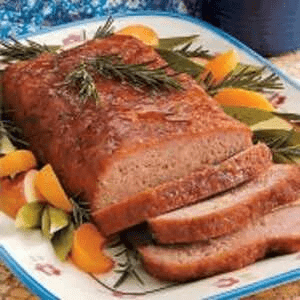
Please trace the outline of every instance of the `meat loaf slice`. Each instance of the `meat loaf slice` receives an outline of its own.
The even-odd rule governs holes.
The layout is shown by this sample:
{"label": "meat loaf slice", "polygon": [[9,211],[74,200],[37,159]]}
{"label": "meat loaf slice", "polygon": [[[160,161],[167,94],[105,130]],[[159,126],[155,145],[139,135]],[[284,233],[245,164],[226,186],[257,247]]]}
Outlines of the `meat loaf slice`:
{"label": "meat loaf slice", "polygon": [[269,252],[288,253],[296,252],[300,250],[300,206],[291,206],[278,209],[256,221],[254,224],[250,224],[245,228],[235,233],[206,241],[191,244],[181,245],[156,246],[154,245],[141,246],[138,250],[141,255],[144,267],[149,273],[158,278],[163,280],[178,281],[186,281],[211,276],[220,273],[227,272],[241,268],[265,257]]}
{"label": "meat loaf slice", "polygon": [[204,165],[196,171],[185,177],[162,184],[156,187],[137,194],[106,208],[97,211],[93,216],[101,228],[103,233],[109,234],[144,221],[149,218],[157,216],[169,211],[200,201],[208,197],[232,188],[242,183],[250,180],[268,168],[272,163],[272,156],[268,147],[264,144],[257,144],[237,154],[225,161],[217,165]]}
{"label": "meat loaf slice", "polygon": [[254,219],[271,211],[274,207],[291,202],[296,200],[300,192],[300,167],[295,165],[273,165],[269,169],[254,180],[230,191],[222,195],[215,197],[203,202],[179,209],[169,213],[148,220],[150,228],[153,233],[156,240],[164,244],[193,242],[230,233],[244,226]]}
{"label": "meat loaf slice", "polygon": [[[6,69],[3,79],[4,104],[11,109],[14,119],[23,130],[33,151],[41,161],[51,163],[56,173],[69,194],[79,194],[90,204],[92,211],[101,211],[131,196],[162,183],[185,176],[196,170],[204,164],[213,164],[218,163],[251,146],[251,132],[249,128],[225,114],[214,99],[210,98],[188,74],[175,75],[171,68],[165,68],[166,63],[153,48],[130,36],[113,35],[107,38],[91,40],[82,45],[58,54],[45,53],[35,59],[11,65]],[[163,68],[182,84],[182,90],[165,90],[154,92],[144,88],[134,88],[128,83],[102,77],[99,73],[91,71],[101,102],[97,105],[93,98],[81,100],[79,94],[79,88],[66,82],[66,78],[83,62],[97,56],[118,55],[124,64],[147,63],[150,68]],[[110,224],[116,220],[110,219]],[[117,231],[112,228],[111,232]]]}

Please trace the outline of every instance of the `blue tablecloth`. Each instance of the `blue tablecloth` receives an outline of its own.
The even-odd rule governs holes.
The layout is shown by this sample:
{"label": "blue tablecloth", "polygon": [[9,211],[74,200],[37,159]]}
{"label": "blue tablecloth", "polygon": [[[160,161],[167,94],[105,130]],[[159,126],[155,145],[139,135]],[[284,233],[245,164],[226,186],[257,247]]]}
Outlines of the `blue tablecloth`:
{"label": "blue tablecloth", "polygon": [[157,10],[184,13],[187,12],[182,0],[0,0],[0,38],[4,39],[10,36],[18,36],[30,33],[34,33],[46,28],[79,20],[119,13],[132,12],[136,12],[146,10]]}

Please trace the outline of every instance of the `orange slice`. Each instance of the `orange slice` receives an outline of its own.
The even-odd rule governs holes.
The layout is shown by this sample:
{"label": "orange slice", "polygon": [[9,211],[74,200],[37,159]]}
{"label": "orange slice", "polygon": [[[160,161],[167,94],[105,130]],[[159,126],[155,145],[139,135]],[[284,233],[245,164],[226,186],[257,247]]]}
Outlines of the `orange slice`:
{"label": "orange slice", "polygon": [[22,206],[26,204],[26,200],[24,196],[24,185],[23,187],[24,179],[24,174],[19,174],[13,179],[7,177],[0,179],[0,210],[4,212],[7,215],[13,218],[15,218],[17,214],[17,213]]}
{"label": "orange slice", "polygon": [[159,42],[159,39],[157,34],[155,30],[147,26],[139,24],[133,24],[135,25],[130,25],[123,28],[117,32],[116,33],[116,34],[125,35],[129,35],[134,37],[142,41],[146,44],[154,47],[158,46]]}
{"label": "orange slice", "polygon": [[93,273],[102,273],[107,272],[113,268],[113,262],[111,258],[105,255],[103,248],[106,240],[92,223],[84,223],[78,227],[75,231],[73,237],[73,241],[70,258],[74,264],[82,270],[86,272]]}
{"label": "orange slice", "polygon": [[256,92],[238,88],[224,88],[218,93],[213,98],[221,104],[227,106],[242,106],[249,107],[258,108],[269,111],[274,111],[274,107],[272,105],[263,94]]}
{"label": "orange slice", "polygon": [[236,51],[234,50],[229,50],[229,51],[222,53],[218,55],[214,58],[207,62],[205,66],[205,70],[203,74],[204,78],[210,71],[215,81],[219,81],[223,79],[227,75],[235,68],[239,61],[239,57]]}
{"label": "orange slice", "polygon": [[69,199],[59,181],[51,165],[47,163],[35,176],[34,185],[36,189],[49,203],[58,208],[60,208],[68,212],[72,212],[72,205]]}
{"label": "orange slice", "polygon": [[13,176],[21,172],[26,171],[35,167],[36,167],[37,163],[37,162],[32,152],[28,150],[17,150],[9,153],[0,158],[0,177],[11,176]]}

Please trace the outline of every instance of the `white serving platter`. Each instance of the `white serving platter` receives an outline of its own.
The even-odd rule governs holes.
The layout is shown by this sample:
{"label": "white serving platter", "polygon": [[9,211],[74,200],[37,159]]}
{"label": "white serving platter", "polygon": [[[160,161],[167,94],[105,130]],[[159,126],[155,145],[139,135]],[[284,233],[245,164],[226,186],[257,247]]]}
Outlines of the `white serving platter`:
{"label": "white serving platter", "polygon": [[[145,283],[143,286],[133,279],[128,281],[117,291],[110,289],[119,276],[113,271],[107,274],[96,276],[82,272],[69,262],[61,262],[57,259],[49,242],[41,236],[40,231],[23,231],[15,228],[13,220],[0,213],[0,258],[23,283],[34,293],[43,299],[62,299],[66,300],[87,299],[101,299],[105,300],[118,299],[187,299],[191,300],[208,299],[234,299],[300,278],[300,253],[269,258],[237,271],[216,276],[205,279],[166,288],[169,284],[160,282],[150,277],[142,269],[138,270]],[[300,83],[277,68],[268,61],[235,39],[221,31],[199,20],[185,15],[162,12],[146,11],[142,13],[114,16],[114,25],[117,30],[129,24],[139,23],[147,25],[155,29],[158,33],[160,38],[200,34],[200,44],[213,52],[220,52],[234,48],[239,53],[242,62],[258,65],[266,65],[281,77],[285,86],[283,93],[288,98],[281,109],[286,112],[292,112],[300,114]],[[33,36],[21,37],[28,38],[43,43],[55,45],[67,45],[73,41],[79,41],[86,37],[92,37],[96,29],[106,21],[107,17],[73,23],[48,30]]]}

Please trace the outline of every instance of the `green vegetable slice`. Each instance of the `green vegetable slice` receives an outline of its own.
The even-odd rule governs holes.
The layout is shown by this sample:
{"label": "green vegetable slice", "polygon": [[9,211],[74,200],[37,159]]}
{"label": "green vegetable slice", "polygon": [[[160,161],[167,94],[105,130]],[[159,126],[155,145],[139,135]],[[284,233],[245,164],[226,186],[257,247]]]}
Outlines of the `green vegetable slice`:
{"label": "green vegetable slice", "polygon": [[32,203],[28,203],[21,207],[16,216],[15,225],[18,228],[23,228],[27,229],[40,228],[41,226],[41,219],[44,208],[44,204],[36,202],[30,202]]}

